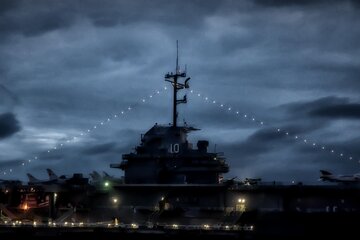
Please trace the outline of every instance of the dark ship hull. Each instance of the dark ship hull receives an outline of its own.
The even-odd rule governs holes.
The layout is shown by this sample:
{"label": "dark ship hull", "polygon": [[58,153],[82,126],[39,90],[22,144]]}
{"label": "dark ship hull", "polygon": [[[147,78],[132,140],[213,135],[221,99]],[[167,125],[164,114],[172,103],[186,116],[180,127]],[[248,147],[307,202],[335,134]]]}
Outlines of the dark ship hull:
{"label": "dark ship hull", "polygon": [[[109,191],[102,189],[95,189],[90,185],[81,189],[72,190],[62,189],[57,192],[58,196],[68,195],[68,199],[62,197],[53,207],[49,206],[42,209],[17,210],[8,202],[7,207],[16,217],[12,220],[0,225],[0,235],[6,237],[15,237],[25,233],[29,236],[37,237],[42,236],[52,237],[101,236],[111,239],[120,236],[124,239],[130,238],[180,239],[187,236],[195,236],[200,239],[267,239],[272,238],[281,239],[309,237],[318,236],[323,238],[338,235],[343,238],[352,234],[357,234],[360,224],[357,220],[360,215],[360,188],[348,186],[264,185],[248,186],[232,184],[219,186],[207,185],[182,186],[174,185],[119,184]],[[201,196],[195,203],[187,202],[187,206],[180,203],[175,207],[171,202],[172,196],[189,197]],[[76,194],[83,197],[77,203],[71,202],[78,207],[66,208],[62,205],[72,201]],[[168,204],[163,204],[161,199],[166,194]],[[117,196],[119,200],[115,204],[112,196]],[[13,191],[21,190],[14,187]],[[3,217],[7,214],[2,210]],[[47,192],[48,196],[55,194]]]}

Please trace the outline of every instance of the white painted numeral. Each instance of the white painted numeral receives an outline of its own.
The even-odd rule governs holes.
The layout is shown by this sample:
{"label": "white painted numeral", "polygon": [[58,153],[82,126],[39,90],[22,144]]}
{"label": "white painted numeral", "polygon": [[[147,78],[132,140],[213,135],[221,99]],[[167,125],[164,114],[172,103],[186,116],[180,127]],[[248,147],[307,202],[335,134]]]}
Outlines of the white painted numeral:
{"label": "white painted numeral", "polygon": [[169,153],[179,153],[180,149],[180,148],[179,144],[170,144]]}

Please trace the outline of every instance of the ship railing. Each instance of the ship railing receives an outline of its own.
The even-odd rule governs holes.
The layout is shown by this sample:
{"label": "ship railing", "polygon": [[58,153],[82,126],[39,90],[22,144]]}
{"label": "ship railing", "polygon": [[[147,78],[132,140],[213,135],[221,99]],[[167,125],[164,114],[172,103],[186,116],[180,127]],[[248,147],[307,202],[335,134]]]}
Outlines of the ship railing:
{"label": "ship railing", "polygon": [[13,227],[17,228],[26,227],[31,227],[35,228],[39,227],[58,228],[113,228],[130,230],[135,231],[143,229],[161,229],[184,230],[202,230],[231,231],[253,231],[255,226],[251,225],[247,225],[225,224],[206,224],[208,223],[193,225],[165,224],[149,224],[127,223],[118,223],[113,221],[95,222],[90,223],[78,222],[65,222],[60,224],[50,221],[47,223],[32,221],[23,221],[18,220],[14,221],[5,221],[4,223],[0,223],[0,227]]}

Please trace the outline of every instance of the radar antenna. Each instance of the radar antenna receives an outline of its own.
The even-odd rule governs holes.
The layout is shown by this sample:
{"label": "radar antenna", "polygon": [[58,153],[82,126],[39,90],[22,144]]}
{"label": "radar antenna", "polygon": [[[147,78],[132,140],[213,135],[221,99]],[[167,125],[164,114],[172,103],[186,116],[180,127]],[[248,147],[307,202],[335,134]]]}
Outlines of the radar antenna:
{"label": "radar antenna", "polygon": [[[187,103],[187,97],[185,94],[182,99],[178,99],[177,96],[177,92],[182,89],[189,88],[189,84],[188,83],[190,79],[190,77],[187,78],[186,77],[186,68],[184,72],[181,72],[180,67],[179,69],[178,50],[178,39],[176,42],[176,66],[175,73],[169,73],[165,74],[165,81],[169,82],[172,84],[173,88],[173,124],[172,124],[174,128],[177,127],[177,116],[178,118],[177,106],[178,104]],[[178,82],[179,78],[185,78],[187,79],[185,79],[184,83],[180,83]]]}

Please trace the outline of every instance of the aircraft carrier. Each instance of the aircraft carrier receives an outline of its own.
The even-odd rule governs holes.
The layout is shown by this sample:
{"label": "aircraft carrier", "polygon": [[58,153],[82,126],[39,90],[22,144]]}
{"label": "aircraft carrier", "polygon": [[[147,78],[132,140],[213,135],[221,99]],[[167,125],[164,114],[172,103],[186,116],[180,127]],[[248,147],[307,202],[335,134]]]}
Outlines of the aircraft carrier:
{"label": "aircraft carrier", "polygon": [[104,236],[109,239],[114,238],[132,239],[136,238],[181,239],[188,237],[203,239],[276,239],[300,238],[312,236],[331,237],[338,235],[344,237],[359,233],[360,199],[360,188],[357,184],[305,185],[301,183],[285,184],[278,182],[263,182],[259,179],[247,179],[240,181],[233,179],[226,179],[222,176],[230,170],[223,153],[208,151],[209,141],[200,139],[196,144],[187,141],[187,135],[199,130],[187,124],[179,125],[177,108],[179,104],[187,103],[186,95],[179,99],[178,92],[189,88],[190,79],[185,71],[180,70],[177,57],[175,72],[165,73],[165,81],[170,83],[173,91],[172,106],[172,123],[165,125],[156,124],[141,136],[141,141],[134,151],[123,155],[121,162],[114,163],[109,167],[123,170],[123,177],[113,177],[106,174],[101,175],[95,171],[87,178],[84,174],[75,173],[71,178],[59,177],[48,168],[49,180],[40,181],[31,176],[28,184],[13,180],[2,180],[0,196],[0,235],[3,240],[25,234],[29,237],[45,238],[84,237]]}

